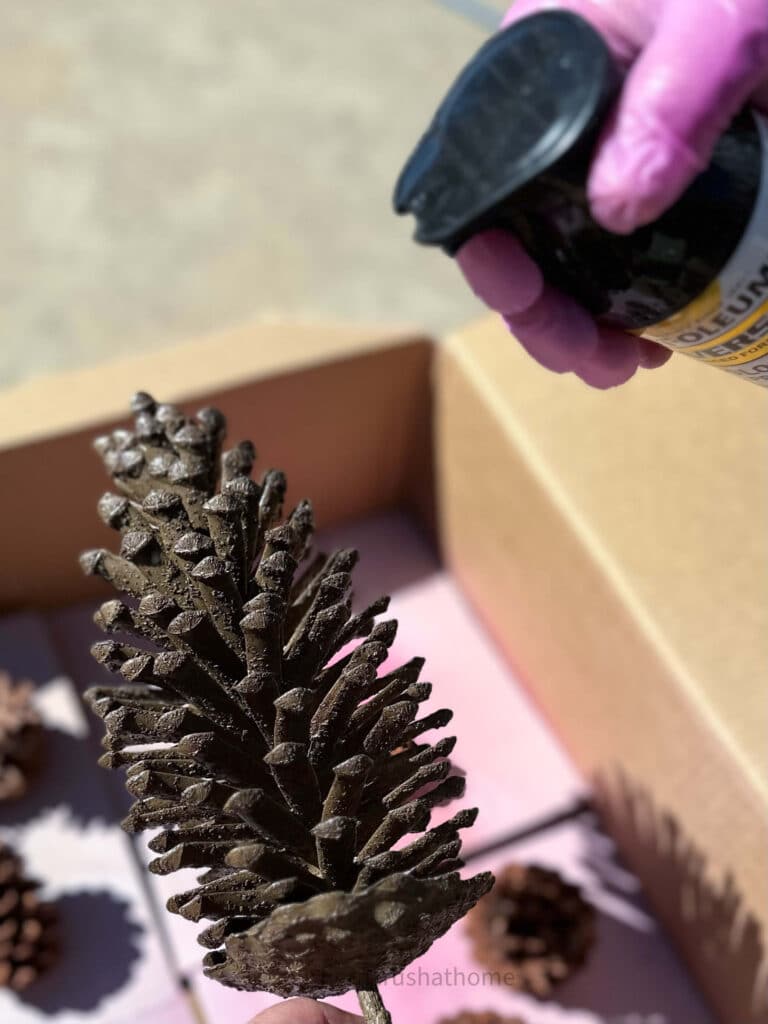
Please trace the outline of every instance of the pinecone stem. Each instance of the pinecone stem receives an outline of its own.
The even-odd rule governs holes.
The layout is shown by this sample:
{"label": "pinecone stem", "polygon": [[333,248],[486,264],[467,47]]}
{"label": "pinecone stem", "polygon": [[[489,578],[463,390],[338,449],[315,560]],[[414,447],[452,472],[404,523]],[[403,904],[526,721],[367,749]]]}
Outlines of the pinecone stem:
{"label": "pinecone stem", "polygon": [[357,995],[363,1014],[365,1024],[392,1024],[392,1020],[391,1016],[385,1007],[377,987],[366,990],[358,990]]}

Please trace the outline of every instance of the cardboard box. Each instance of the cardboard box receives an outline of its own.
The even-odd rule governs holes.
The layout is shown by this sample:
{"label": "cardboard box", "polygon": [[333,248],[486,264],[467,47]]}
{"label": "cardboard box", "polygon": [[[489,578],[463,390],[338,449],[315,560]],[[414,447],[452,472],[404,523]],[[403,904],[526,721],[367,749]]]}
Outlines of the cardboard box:
{"label": "cardboard box", "polygon": [[450,565],[582,770],[596,781],[604,817],[708,997],[728,1024],[768,1022],[765,988],[765,937],[768,926],[768,775],[768,699],[768,392],[677,356],[663,371],[642,374],[620,390],[598,392],[539,368],[508,336],[503,324],[487,320],[450,339],[439,362],[436,421],[438,498],[441,532]]}
{"label": "cardboard box", "polygon": [[[715,692],[717,679],[748,680],[753,694],[758,653],[753,639],[768,605],[754,589],[761,552],[750,540],[739,547],[724,529],[728,516],[751,536],[760,520],[758,475],[751,478],[753,520],[739,514],[746,438],[768,396],[707,370],[701,393],[675,365],[647,382],[603,396],[536,369],[495,326],[483,325],[452,341],[436,357],[432,344],[407,332],[393,337],[363,328],[326,328],[260,324],[136,359],[27,384],[0,396],[0,466],[4,508],[0,552],[0,609],[43,609],[105,595],[98,581],[81,577],[76,561],[79,550],[115,541],[95,517],[94,502],[106,483],[98,458],[86,455],[92,434],[124,422],[127,396],[149,386],[164,400],[220,405],[227,413],[231,441],[252,436],[260,446],[260,465],[278,465],[288,473],[291,496],[311,495],[321,528],[398,507],[428,532],[438,529],[458,578],[583,769],[612,777],[623,768],[622,788],[601,786],[606,819],[727,1024],[763,1024],[766,1010],[744,1010],[760,957],[744,955],[746,942],[754,954],[763,924],[734,935],[734,889],[716,890],[729,867],[747,907],[763,908],[761,795],[733,749],[742,738],[734,722],[718,723],[719,710],[697,688],[702,671]],[[759,702],[754,698],[739,727],[751,736],[752,774],[756,774]],[[705,420],[701,406],[729,419],[728,432]],[[719,620],[734,642],[710,643]],[[686,842],[707,851],[706,886],[695,850]],[[750,448],[757,466],[763,438]],[[514,800],[515,783],[499,765]],[[618,559],[626,551],[635,576]],[[703,587],[703,570],[717,575]]]}
{"label": "cardboard box", "polygon": [[[295,493],[310,494],[321,526],[398,505],[414,510],[426,523],[431,520],[430,387],[431,344],[409,332],[377,332],[371,328],[263,324],[236,329],[155,353],[94,368],[35,380],[0,394],[0,477],[3,493],[2,535],[0,539],[0,609],[53,606],[100,593],[97,582],[83,578],[77,563],[78,551],[113,542],[113,536],[94,516],[93,497],[108,489],[100,459],[87,456],[94,435],[124,423],[129,395],[150,386],[164,401],[206,403],[226,409],[230,439],[259,438],[261,459],[286,470]],[[314,442],[311,450],[306,443],[308,429]]]}

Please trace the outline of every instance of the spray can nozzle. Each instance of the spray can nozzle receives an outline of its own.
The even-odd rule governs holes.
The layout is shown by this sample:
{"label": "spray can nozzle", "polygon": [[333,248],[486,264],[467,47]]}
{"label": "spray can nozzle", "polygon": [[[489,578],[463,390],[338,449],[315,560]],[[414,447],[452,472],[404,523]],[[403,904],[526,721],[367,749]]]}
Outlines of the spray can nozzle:
{"label": "spray can nozzle", "polygon": [[603,40],[583,18],[565,11],[551,11],[522,20],[489,40],[465,68],[440,106],[430,126],[407,163],[397,183],[394,202],[397,213],[413,213],[416,218],[416,241],[441,246],[453,255],[466,239],[487,225],[499,226],[509,207],[518,207],[520,190],[564,161],[587,165],[601,125],[619,91],[622,79]]}

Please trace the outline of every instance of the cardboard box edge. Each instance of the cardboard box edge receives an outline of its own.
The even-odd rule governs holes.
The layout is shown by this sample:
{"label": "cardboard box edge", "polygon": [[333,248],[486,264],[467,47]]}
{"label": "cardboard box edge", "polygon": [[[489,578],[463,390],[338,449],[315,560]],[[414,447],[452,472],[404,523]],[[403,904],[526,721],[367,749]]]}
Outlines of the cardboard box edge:
{"label": "cardboard box edge", "polygon": [[[0,585],[0,610],[45,607],[108,593],[96,581],[80,579],[76,563],[77,551],[115,541],[95,516],[95,501],[110,483],[89,447],[92,435],[127,421],[127,400],[136,387],[151,387],[161,400],[172,399],[188,406],[194,400],[218,403],[230,420],[230,441],[253,435],[258,447],[264,425],[272,433],[273,463],[293,471],[289,501],[301,490],[327,511],[322,525],[406,503],[428,529],[434,518],[430,442],[432,341],[425,336],[356,327],[304,326],[283,323],[245,327],[226,333],[227,345],[219,335],[122,362],[31,382],[22,391],[40,399],[24,412],[24,423],[36,422],[36,431],[21,430],[17,421],[8,427],[8,411],[18,407],[20,391],[0,397],[0,422],[6,425],[5,447],[0,447],[0,471],[6,490],[4,529],[0,536],[0,559],[5,569]],[[309,458],[302,436],[304,427],[297,417],[285,418],[291,408],[305,409],[323,451],[328,453],[327,463]],[[201,373],[200,354],[214,354],[223,364],[245,349],[249,357],[245,364],[236,361],[218,374]],[[252,353],[254,333],[273,347],[267,359]],[[280,422],[279,440],[272,425]],[[61,391],[68,397],[59,409]],[[237,408],[236,424],[229,413]]]}
{"label": "cardboard box edge", "polygon": [[426,335],[414,328],[297,321],[283,320],[258,320],[126,357],[59,373],[36,376],[0,392],[0,450],[124,417],[129,394],[150,384],[165,402],[184,402],[199,394],[233,387],[244,379],[281,374],[364,351],[428,340]]}

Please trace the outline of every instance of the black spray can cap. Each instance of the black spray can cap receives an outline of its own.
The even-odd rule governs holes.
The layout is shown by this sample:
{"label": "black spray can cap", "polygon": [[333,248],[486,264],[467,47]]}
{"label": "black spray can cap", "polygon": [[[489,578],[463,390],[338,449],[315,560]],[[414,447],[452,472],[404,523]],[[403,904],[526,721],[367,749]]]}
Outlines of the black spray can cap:
{"label": "black spray can cap", "polygon": [[762,145],[752,112],[744,109],[717,143],[710,163],[674,205],[658,219],[628,235],[612,234],[594,220],[585,188],[599,134],[621,88],[622,74],[601,36],[583,18],[566,11],[546,11],[518,21],[487,42],[457,79],[402,173],[395,192],[395,210],[416,215],[416,240],[455,253],[472,235],[489,228],[502,228],[516,235],[549,282],[575,298],[604,323],[641,330],[682,310],[715,280],[739,244],[752,215],[762,174]]}
{"label": "black spray can cap", "polygon": [[582,18],[567,11],[548,11],[523,19],[495,35],[482,47],[456,81],[439,108],[432,123],[403,170],[396,187],[394,203],[397,213],[414,213],[417,223],[415,239],[423,244],[443,246],[452,255],[470,235],[482,229],[484,218],[530,182],[562,162],[581,158],[587,164],[605,118],[621,87],[621,76],[602,37]]}

